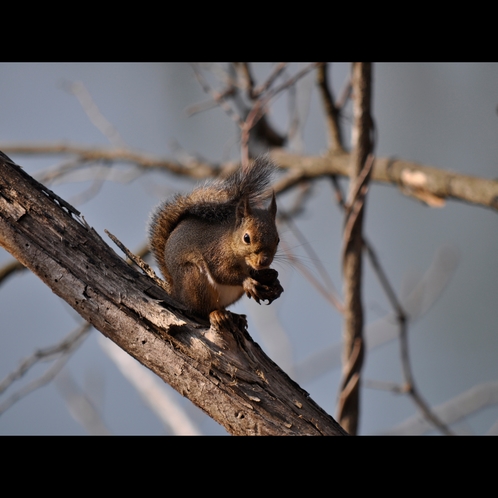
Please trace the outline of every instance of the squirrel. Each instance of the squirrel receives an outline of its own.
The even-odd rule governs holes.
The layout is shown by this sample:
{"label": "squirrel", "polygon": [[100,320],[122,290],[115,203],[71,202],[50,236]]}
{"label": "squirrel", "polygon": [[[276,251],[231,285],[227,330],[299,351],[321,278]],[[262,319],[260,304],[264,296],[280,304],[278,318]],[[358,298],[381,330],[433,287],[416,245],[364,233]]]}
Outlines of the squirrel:
{"label": "squirrel", "polygon": [[280,296],[283,290],[278,279],[278,272],[270,267],[280,242],[276,226],[276,201],[274,191],[271,195],[270,206],[266,209],[260,205],[270,196],[268,189],[275,166],[264,156],[255,160],[251,166],[239,168],[227,178],[214,180],[196,188],[188,195],[176,194],[173,198],[162,203],[152,216],[149,228],[149,246],[164,277],[169,294],[195,315],[209,320],[211,327],[218,331],[230,330],[232,326],[247,328],[246,316],[229,312],[226,307],[236,302],[245,294],[259,303],[266,300],[269,304]]}

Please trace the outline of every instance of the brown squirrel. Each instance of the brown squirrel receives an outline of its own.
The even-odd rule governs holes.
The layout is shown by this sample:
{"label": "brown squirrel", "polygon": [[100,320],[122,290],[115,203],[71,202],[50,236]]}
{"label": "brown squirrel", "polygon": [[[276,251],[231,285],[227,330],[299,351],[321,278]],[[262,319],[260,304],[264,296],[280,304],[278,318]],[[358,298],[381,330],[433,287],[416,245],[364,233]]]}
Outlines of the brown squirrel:
{"label": "brown squirrel", "polygon": [[279,241],[275,220],[277,207],[274,192],[268,210],[260,206],[268,195],[268,189],[275,167],[266,157],[259,157],[250,167],[240,168],[225,179],[218,179],[197,188],[187,195],[177,194],[174,198],[163,203],[153,214],[149,228],[150,246],[159,267],[164,276],[170,295],[187,307],[189,311],[203,318],[208,318],[212,327],[219,331],[230,329],[232,325],[247,327],[245,316],[228,312],[226,307],[238,301],[244,293],[259,302],[266,299],[269,304],[283,292],[277,271],[269,268],[275,255]]}

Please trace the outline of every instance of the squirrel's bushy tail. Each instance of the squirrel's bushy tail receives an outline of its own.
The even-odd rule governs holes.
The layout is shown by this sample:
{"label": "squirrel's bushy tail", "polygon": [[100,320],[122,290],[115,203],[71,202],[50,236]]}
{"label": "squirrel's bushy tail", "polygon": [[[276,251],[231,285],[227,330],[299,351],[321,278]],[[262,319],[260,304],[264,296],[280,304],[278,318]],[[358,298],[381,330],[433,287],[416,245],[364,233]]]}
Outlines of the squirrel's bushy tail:
{"label": "squirrel's bushy tail", "polygon": [[231,205],[236,204],[243,198],[248,198],[251,204],[256,205],[260,203],[271,195],[269,189],[272,177],[277,167],[271,162],[267,156],[260,156],[250,165],[246,167],[240,167],[234,172],[226,178],[220,178],[207,182],[193,190],[187,197],[194,208],[197,212],[191,214],[199,214],[198,206],[206,206],[211,205],[223,209],[222,205]]}
{"label": "squirrel's bushy tail", "polygon": [[[225,180],[228,190],[232,192],[233,200],[237,202],[244,197],[248,197],[252,203],[258,203],[271,195],[269,189],[273,175],[276,169],[275,165],[271,161],[268,156],[260,156],[249,166],[239,168]],[[218,181],[223,183],[223,179]]]}

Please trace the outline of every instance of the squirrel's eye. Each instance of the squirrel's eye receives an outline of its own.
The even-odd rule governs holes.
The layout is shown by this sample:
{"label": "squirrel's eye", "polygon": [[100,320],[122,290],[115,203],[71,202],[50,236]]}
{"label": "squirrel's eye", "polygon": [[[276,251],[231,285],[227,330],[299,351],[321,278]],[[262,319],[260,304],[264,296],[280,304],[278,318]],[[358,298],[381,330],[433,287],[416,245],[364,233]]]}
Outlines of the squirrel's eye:
{"label": "squirrel's eye", "polygon": [[250,244],[251,241],[250,236],[248,233],[245,233],[243,237],[243,239],[246,244]]}

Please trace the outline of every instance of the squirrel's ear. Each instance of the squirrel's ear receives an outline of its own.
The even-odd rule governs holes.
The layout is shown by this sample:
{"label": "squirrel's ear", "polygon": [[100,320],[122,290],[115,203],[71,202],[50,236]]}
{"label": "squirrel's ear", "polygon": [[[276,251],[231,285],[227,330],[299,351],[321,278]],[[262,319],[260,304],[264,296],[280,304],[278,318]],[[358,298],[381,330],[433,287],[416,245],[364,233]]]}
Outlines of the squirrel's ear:
{"label": "squirrel's ear", "polygon": [[273,219],[275,220],[276,216],[277,209],[275,193],[273,190],[272,196],[271,205],[270,203],[269,211]]}
{"label": "squirrel's ear", "polygon": [[237,206],[236,215],[237,221],[239,221],[245,217],[247,217],[251,215],[252,214],[252,210],[250,204],[249,199],[247,196],[242,198],[239,202]]}

